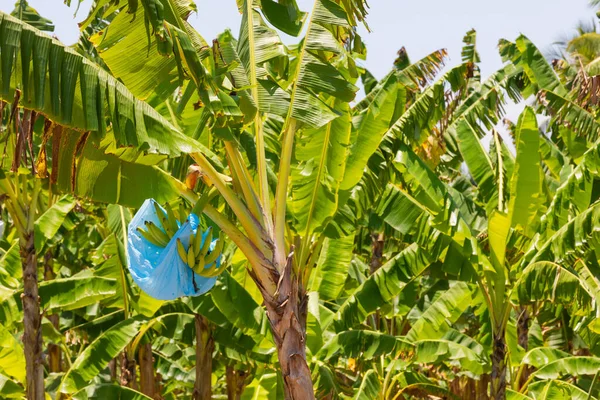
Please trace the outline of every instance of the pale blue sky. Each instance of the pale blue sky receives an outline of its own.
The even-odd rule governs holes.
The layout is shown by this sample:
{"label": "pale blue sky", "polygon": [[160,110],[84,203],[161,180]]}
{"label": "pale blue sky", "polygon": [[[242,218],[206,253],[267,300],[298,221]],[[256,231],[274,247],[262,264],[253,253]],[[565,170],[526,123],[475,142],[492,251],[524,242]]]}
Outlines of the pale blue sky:
{"label": "pale blue sky", "polygon": [[[416,60],[443,46],[450,51],[450,65],[460,62],[461,40],[465,32],[472,28],[478,31],[478,48],[481,54],[483,75],[487,76],[502,65],[496,47],[499,38],[514,40],[519,33],[525,33],[540,49],[547,49],[554,40],[571,32],[578,21],[594,19],[594,10],[588,7],[588,0],[370,0],[370,13],[367,19],[373,33],[363,35],[368,47],[368,58],[365,64],[376,77],[382,77],[388,72],[399,48],[405,45],[412,60]],[[199,12],[191,17],[190,22],[205,38],[210,40],[227,27],[237,34],[240,20],[234,0],[196,0]],[[56,36],[66,44],[71,44],[77,40],[77,22],[84,19],[92,0],[84,0],[77,16],[73,19],[74,7],[69,8],[64,5],[62,0],[29,0],[30,4],[44,16],[51,19],[56,25]],[[15,0],[0,0],[0,10],[10,13]],[[313,0],[298,0],[301,9],[309,11],[312,6]],[[289,43],[294,38],[286,38]]]}

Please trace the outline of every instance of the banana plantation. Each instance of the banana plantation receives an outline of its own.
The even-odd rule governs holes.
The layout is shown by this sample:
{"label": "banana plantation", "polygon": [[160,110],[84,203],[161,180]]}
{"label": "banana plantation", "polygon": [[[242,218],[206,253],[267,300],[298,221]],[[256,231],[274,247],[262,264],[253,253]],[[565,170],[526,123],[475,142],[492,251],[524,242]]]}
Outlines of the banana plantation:
{"label": "banana plantation", "polygon": [[[191,400],[430,399],[600,399],[600,30],[581,30],[552,58],[523,35],[499,41],[502,68],[483,77],[475,30],[465,32],[460,59],[449,63],[447,50],[439,49],[417,61],[403,48],[381,81],[365,68],[368,5],[365,0],[315,0],[312,9],[301,10],[294,0],[237,0],[239,36],[228,29],[215,38],[205,37],[187,21],[198,9],[192,0],[97,0],[79,17],[79,42],[69,47],[53,36],[55,25],[23,0],[0,10],[0,344],[0,399],[56,399]],[[507,119],[506,108],[521,103],[520,115]]]}

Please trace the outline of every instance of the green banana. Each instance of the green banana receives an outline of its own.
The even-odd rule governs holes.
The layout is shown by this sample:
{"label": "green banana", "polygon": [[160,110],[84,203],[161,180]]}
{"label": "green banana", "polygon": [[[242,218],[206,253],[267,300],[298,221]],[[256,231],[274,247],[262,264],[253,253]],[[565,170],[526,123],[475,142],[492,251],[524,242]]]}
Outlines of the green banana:
{"label": "green banana", "polygon": [[170,205],[168,203],[164,205],[167,212],[167,214],[168,222],[170,227],[173,232],[177,232],[179,228],[178,226],[177,219]]}
{"label": "green banana", "polygon": [[200,252],[203,256],[207,256],[212,240],[212,227],[209,227],[201,249]]}
{"label": "green banana", "polygon": [[221,253],[223,248],[224,241],[220,236],[214,248],[214,249],[206,255],[205,260],[205,264],[209,265],[215,262]]}
{"label": "green banana", "polygon": [[189,246],[187,253],[187,263],[193,270],[196,264],[196,258],[195,258],[192,246]]}
{"label": "green banana", "polygon": [[175,234],[176,231],[173,231],[170,226],[167,216],[156,202],[153,202],[153,205],[158,218],[161,223],[162,227],[168,236],[171,237]]}
{"label": "green banana", "polygon": [[206,277],[210,278],[215,277],[222,273],[226,268],[226,266],[227,265],[223,264],[218,268],[216,269],[211,273],[209,273]]}
{"label": "green banana", "polygon": [[205,257],[201,256],[197,258],[196,259],[196,264],[194,268],[193,267],[194,272],[202,276],[204,276],[204,270],[205,272],[204,263],[204,258]]}
{"label": "green banana", "polygon": [[148,231],[143,230],[140,226],[136,229],[142,236],[142,237],[152,244],[153,244],[160,247],[165,247],[166,245],[161,241],[156,240],[152,234]]}
{"label": "green banana", "polygon": [[187,251],[186,251],[184,246],[181,241],[182,240],[178,238],[177,241],[177,250],[180,257],[187,265]]}
{"label": "green banana", "polygon": [[146,220],[145,225],[151,235],[155,238],[157,242],[162,243],[164,243],[163,246],[164,247],[169,243],[170,239],[170,237],[151,221],[147,221]]}
{"label": "green banana", "polygon": [[204,208],[208,203],[218,192],[216,188],[212,187],[207,193],[201,196],[200,197],[194,206],[192,210],[192,212],[198,216],[202,214]]}
{"label": "green banana", "polygon": [[[202,244],[202,233],[199,229],[196,234],[190,234],[190,243],[187,250],[179,238],[177,240],[177,250],[180,258],[196,273],[201,276],[208,278],[216,277],[225,270],[225,265],[217,266],[216,261],[223,251],[224,241],[222,234],[220,234],[214,249],[209,251],[213,236],[211,228],[209,228]],[[204,267],[210,265],[209,269]]]}
{"label": "green banana", "polygon": [[215,277],[222,273],[226,268],[226,265],[224,264],[217,268],[215,263],[213,266],[207,269],[203,269],[202,272],[196,272],[200,275],[204,277],[209,278]]}

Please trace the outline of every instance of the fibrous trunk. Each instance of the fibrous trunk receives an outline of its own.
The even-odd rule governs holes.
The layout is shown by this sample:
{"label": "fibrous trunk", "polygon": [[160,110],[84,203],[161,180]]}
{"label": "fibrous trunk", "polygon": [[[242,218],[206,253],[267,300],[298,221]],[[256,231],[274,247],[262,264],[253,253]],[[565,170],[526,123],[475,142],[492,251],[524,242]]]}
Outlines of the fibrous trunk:
{"label": "fibrous trunk", "polygon": [[370,269],[370,273],[373,274],[382,266],[383,253],[384,245],[384,237],[383,233],[371,233],[372,243],[372,251],[371,260],[369,264]]}
{"label": "fibrous trunk", "polygon": [[121,355],[121,363],[120,367],[121,369],[121,373],[120,382],[122,386],[126,386],[131,388],[137,391],[136,370],[136,363],[135,358],[129,358],[125,350]]}
{"label": "fibrous trunk", "polygon": [[492,388],[491,394],[493,399],[498,400],[504,400],[506,396],[506,350],[505,329],[498,329],[494,334],[492,358],[492,372],[491,376],[492,380],[491,384]]}
{"label": "fibrous trunk", "polygon": [[307,296],[299,287],[297,277],[293,275],[290,259],[287,264],[279,280],[276,296],[271,296],[263,292],[268,317],[277,349],[284,383],[285,396],[286,400],[309,400],[314,399],[313,386],[310,370],[307,363],[305,350],[306,340]]}
{"label": "fibrous trunk", "polygon": [[114,358],[109,362],[108,366],[110,373],[111,378],[111,382],[112,382],[116,381],[117,377],[117,360],[118,359]]}
{"label": "fibrous trunk", "polygon": [[196,314],[195,318],[196,334],[196,378],[193,396],[193,400],[210,400],[212,396],[211,378],[212,376],[212,355],[214,348],[214,343],[210,323],[206,318],[200,315]]}
{"label": "fibrous trunk", "polygon": [[26,364],[26,391],[28,400],[41,400],[45,399],[44,386],[41,323],[40,306],[38,292],[38,276],[36,252],[34,242],[34,233],[31,231],[24,234],[20,244],[20,248],[22,264],[24,287],[22,298],[24,321],[24,328],[23,341]]}
{"label": "fibrous trunk", "polygon": [[140,389],[142,393],[149,397],[154,398],[155,396],[155,384],[156,386],[155,378],[154,365],[152,353],[152,343],[147,343],[142,345],[141,345],[138,353],[140,370]]}
{"label": "fibrous trunk", "polygon": [[488,391],[490,378],[489,374],[481,374],[477,379],[467,376],[456,376],[449,384],[449,388],[452,393],[462,400],[488,400],[489,398]]}
{"label": "fibrous trunk", "polygon": [[228,400],[240,400],[243,391],[245,386],[246,375],[244,371],[239,370],[230,365],[229,364],[226,368],[227,396]]}
{"label": "fibrous trunk", "polygon": [[[384,243],[384,237],[383,233],[371,233],[372,245],[372,253],[370,263],[369,262],[370,274],[373,275],[382,266]],[[380,322],[381,322],[379,310],[377,310],[373,317],[373,326],[375,330],[380,330]]]}

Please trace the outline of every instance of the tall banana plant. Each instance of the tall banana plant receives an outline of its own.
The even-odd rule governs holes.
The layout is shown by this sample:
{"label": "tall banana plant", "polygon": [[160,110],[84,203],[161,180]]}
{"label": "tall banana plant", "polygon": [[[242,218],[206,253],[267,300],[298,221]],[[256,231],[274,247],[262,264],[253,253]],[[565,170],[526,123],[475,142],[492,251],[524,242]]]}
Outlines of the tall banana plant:
{"label": "tall banana plant", "polygon": [[[453,157],[465,162],[470,174],[469,181],[460,178],[448,185],[436,177],[435,171],[449,181],[446,166],[430,159],[431,155],[420,153],[422,161],[409,146],[401,145],[394,157],[398,172],[395,184],[389,184],[378,211],[384,220],[398,231],[401,240],[416,240],[425,252],[417,270],[401,266],[395,257],[363,285],[339,310],[340,326],[344,328],[358,324],[381,307],[399,307],[405,296],[410,298],[416,280],[438,256],[444,271],[460,280],[473,279],[478,288],[477,295],[487,306],[489,312],[481,317],[489,328],[493,395],[497,398],[505,398],[508,364],[520,363],[516,343],[511,343],[514,325],[519,325],[519,347],[527,349],[528,313],[537,310],[540,301],[547,310],[549,303],[569,306],[569,315],[585,314],[596,291],[596,283],[588,281],[589,271],[583,262],[576,262],[573,270],[574,257],[594,259],[594,228],[585,229],[581,241],[569,240],[569,229],[585,221],[595,227],[595,198],[590,191],[595,169],[594,143],[574,171],[570,158],[581,160],[582,153],[569,153],[568,141],[561,142],[558,126],[551,138],[540,133],[533,110],[527,109],[514,131],[518,156],[514,158],[499,135],[493,133],[491,151],[487,152],[479,141],[482,134],[481,125],[494,126],[501,114],[503,91],[515,98],[526,97],[538,91],[561,93],[561,99],[566,98],[562,84],[538,51],[525,37],[519,37],[516,44],[504,43],[501,49],[511,62],[481,85],[472,83],[463,103],[448,121],[445,138]],[[454,322],[468,307],[469,289],[458,285],[447,292],[450,296],[433,304],[425,323],[419,321],[407,335],[408,342],[418,339],[415,349],[417,362],[433,362],[433,355],[450,346],[465,346],[466,337],[441,336],[445,329],[439,321]],[[528,388],[529,383],[545,374],[528,375],[529,367],[521,365],[510,372],[512,388],[508,396],[522,396],[514,391],[538,393],[546,385],[563,385],[558,383],[540,381]],[[472,372],[487,364],[467,348],[449,352],[452,366],[459,360],[462,367]],[[573,127],[579,134],[578,141],[594,140],[593,121]],[[554,109],[562,109],[555,121],[560,126],[574,107],[565,101],[549,105]],[[391,390],[384,372],[380,383],[373,373],[368,379],[381,390]],[[579,335],[589,337],[588,327],[576,316]],[[390,275],[400,278],[397,290],[390,290]],[[548,103],[541,102],[535,106],[542,112],[547,112]],[[595,339],[584,341],[593,349]],[[479,392],[486,396],[485,382]],[[577,358],[572,364],[589,362]],[[563,240],[574,246],[559,246]],[[402,122],[396,132],[403,134]],[[440,390],[427,383],[429,390]],[[522,361],[532,365],[531,357]],[[565,171],[574,172],[566,178]],[[414,324],[410,319],[403,324]]]}
{"label": "tall banana plant", "polygon": [[[234,186],[240,186],[243,203],[238,201],[203,155],[191,154],[193,158],[214,183],[233,210],[245,231],[253,249],[251,253],[240,247],[248,258],[252,276],[262,294],[278,352],[287,398],[314,398],[311,375],[305,356],[307,305],[306,284],[319,250],[319,241],[315,235],[321,233],[335,213],[338,194],[347,160],[352,157],[345,151],[351,132],[348,103],[352,100],[357,89],[352,83],[358,76],[351,51],[352,42],[357,42],[350,24],[359,10],[355,10],[356,4],[317,0],[307,22],[307,31],[280,86],[274,76],[268,73],[270,65],[288,59],[286,54],[282,55],[273,44],[279,42],[276,33],[265,26],[259,8],[251,2],[244,2],[240,40],[230,50],[232,60],[240,59],[242,68],[238,72],[246,77],[232,76],[234,85],[249,84],[249,98],[256,106],[256,114],[248,127],[256,141],[256,185],[245,169],[243,159],[233,143],[224,142]],[[382,125],[388,125],[394,108],[395,82],[391,81],[381,95],[387,109],[381,115]],[[268,182],[267,152],[274,153],[279,164],[269,168],[276,170],[277,181],[271,198]],[[280,149],[266,146],[266,123],[275,124],[269,133],[281,139]],[[267,97],[269,87],[273,95]]]}
{"label": "tall banana plant", "polygon": [[[429,219],[431,225],[460,245],[468,266],[484,300],[489,314],[492,335],[491,372],[491,385],[493,398],[505,398],[507,381],[507,324],[511,318],[514,304],[529,305],[538,301],[549,300],[571,305],[575,303],[584,311],[596,294],[596,288],[585,283],[587,272],[571,270],[570,263],[577,257],[584,257],[595,248],[586,243],[596,242],[595,230],[598,225],[596,215],[598,207],[591,196],[587,197],[583,212],[572,209],[564,223],[553,230],[547,229],[548,225],[541,225],[539,221],[554,217],[556,201],[549,201],[544,190],[546,183],[542,168],[541,144],[543,140],[533,110],[527,107],[516,126],[515,139],[517,153],[509,176],[505,178],[506,171],[505,156],[489,154],[480,145],[468,146],[470,154],[463,153],[467,165],[476,184],[479,191],[494,191],[482,197],[490,199],[486,207],[487,227],[480,232],[468,223],[468,211],[457,207],[457,195],[430,172],[425,164],[408,148],[404,148],[397,158],[398,165],[410,182],[407,188],[390,186],[388,195],[405,204],[405,211],[414,210],[415,215]],[[389,224],[399,227],[406,227],[403,215],[386,208],[383,214]],[[458,135],[465,141],[468,133],[472,138],[471,143],[478,144],[476,133],[467,123],[458,127],[467,131]],[[582,236],[567,253],[559,244],[571,235]],[[491,151],[500,151],[501,147],[497,134]],[[483,185],[489,177],[497,183],[492,186]],[[447,214],[456,215],[449,220],[439,218]],[[581,226],[576,234],[570,230],[574,225]],[[564,191],[559,189],[556,195],[562,198]],[[426,229],[421,235],[430,236]],[[573,284],[576,290],[566,289]],[[461,150],[467,147],[465,142]]]}
{"label": "tall banana plant", "polygon": [[[182,152],[189,153],[235,215],[237,221],[230,221],[210,203],[203,212],[220,227],[248,258],[252,275],[263,295],[283,371],[287,398],[313,398],[311,378],[305,355],[306,295],[304,287],[318,243],[313,236],[336,211],[333,206],[323,215],[316,208],[318,195],[326,188],[336,194],[337,186],[348,189],[368,158],[362,145],[343,157],[350,160],[350,173],[327,171],[327,150],[334,137],[340,149],[347,143],[351,132],[347,105],[358,89],[350,82],[358,77],[354,56],[364,52],[352,26],[364,18],[365,6],[362,2],[338,2],[317,0],[307,22],[307,32],[292,60],[282,45],[272,45],[278,36],[262,22],[261,13],[273,21],[272,11],[264,11],[262,4],[242,3],[243,18],[242,33],[237,48],[241,62],[236,69],[234,62],[222,65],[223,57],[218,45],[212,57],[207,58],[202,39],[190,28],[175,1],[142,2],[143,8],[137,9],[137,2],[128,2],[129,12],[144,12],[144,22],[155,34],[151,41],[161,54],[173,55],[180,77],[191,77],[211,121],[211,134],[223,137],[228,170],[234,182],[228,184],[219,171],[223,167],[205,147],[184,135],[147,104],[135,98],[126,87],[128,81],[124,75],[119,77],[124,85],[90,61],[30,27],[2,14],[3,43],[2,98],[7,101],[22,92],[22,99],[13,103],[43,113],[61,127],[80,129],[91,134],[58,129],[53,138],[53,171],[56,188],[86,195],[97,200],[137,206],[136,199],[120,188],[124,177],[141,171],[131,161],[152,165],[163,158],[152,153],[176,156]],[[307,190],[312,206],[306,215],[298,215],[299,230],[292,223],[292,213],[287,212],[290,177],[297,169],[293,154],[300,135],[305,134],[307,142],[325,132],[332,132],[320,146],[323,150],[319,159],[306,161],[305,165],[318,164],[316,186]],[[381,89],[376,104],[383,112],[366,111],[357,137],[368,139],[370,129],[387,127],[393,114],[396,86],[393,76]],[[85,175],[90,171],[84,166],[96,156],[110,160],[119,169],[95,175],[113,181],[108,191]],[[251,130],[256,147],[256,182],[247,167],[236,136],[246,130]],[[173,181],[156,167],[150,167],[157,181],[195,203],[196,195],[183,185]],[[271,133],[282,137],[282,149],[267,149],[265,127],[269,122]],[[111,70],[117,71],[107,49],[98,52]],[[273,193],[269,193],[268,172],[274,170],[278,177]],[[275,153],[278,164],[267,166],[267,150]],[[239,87],[245,80],[234,81],[242,67],[249,87]],[[142,190],[149,197],[164,196],[159,190]],[[113,5],[103,2],[95,5],[104,12]],[[330,189],[330,175],[334,172],[338,182]],[[141,94],[143,87],[133,85],[133,93]],[[134,146],[124,152],[118,148],[124,145]],[[287,68],[276,70],[276,60]],[[120,20],[124,31],[129,27]]]}

